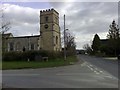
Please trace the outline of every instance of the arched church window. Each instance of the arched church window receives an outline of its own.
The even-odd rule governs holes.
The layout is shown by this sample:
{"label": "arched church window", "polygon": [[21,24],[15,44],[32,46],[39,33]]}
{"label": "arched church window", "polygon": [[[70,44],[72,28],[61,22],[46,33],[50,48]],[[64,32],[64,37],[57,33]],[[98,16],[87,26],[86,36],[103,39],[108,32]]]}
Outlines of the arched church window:
{"label": "arched church window", "polygon": [[31,44],[31,50],[34,50],[34,44]]}
{"label": "arched church window", "polygon": [[12,43],[9,43],[10,49],[10,51],[13,51],[14,49],[14,43],[10,42]]}
{"label": "arched church window", "polygon": [[20,42],[17,42],[16,45],[16,51],[20,51],[20,46],[21,48]]}

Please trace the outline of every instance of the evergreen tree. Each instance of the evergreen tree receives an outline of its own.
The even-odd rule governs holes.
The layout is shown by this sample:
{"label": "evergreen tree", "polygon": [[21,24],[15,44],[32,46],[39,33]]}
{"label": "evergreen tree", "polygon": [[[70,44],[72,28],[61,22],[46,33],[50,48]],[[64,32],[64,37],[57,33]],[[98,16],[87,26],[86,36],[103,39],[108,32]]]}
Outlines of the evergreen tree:
{"label": "evergreen tree", "polygon": [[113,55],[118,55],[120,52],[120,35],[119,28],[115,21],[113,20],[112,24],[108,27],[110,28],[107,36],[108,40],[109,39],[108,43],[108,47],[112,50],[113,54],[112,52]]}
{"label": "evergreen tree", "polygon": [[94,52],[94,54],[98,52],[100,48],[100,39],[98,35],[96,34],[95,34],[92,44],[93,54]]}
{"label": "evergreen tree", "polygon": [[108,27],[110,27],[109,32],[109,34],[107,36],[108,39],[119,39],[120,37],[119,29],[117,24],[116,24],[114,20],[113,20],[112,24]]}

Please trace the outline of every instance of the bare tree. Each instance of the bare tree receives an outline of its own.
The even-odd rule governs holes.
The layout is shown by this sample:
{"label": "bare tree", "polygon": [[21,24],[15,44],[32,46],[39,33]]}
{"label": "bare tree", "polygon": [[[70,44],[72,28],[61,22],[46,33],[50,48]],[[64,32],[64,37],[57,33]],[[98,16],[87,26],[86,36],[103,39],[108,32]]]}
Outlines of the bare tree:
{"label": "bare tree", "polygon": [[10,30],[11,26],[11,23],[10,22],[5,15],[5,10],[8,8],[6,7],[1,4],[0,9],[0,33],[2,37],[1,40],[2,38],[2,52],[4,52],[6,48],[6,37],[4,36],[5,32],[8,32],[6,31]]}
{"label": "bare tree", "polygon": [[1,12],[0,19],[1,24],[0,27],[0,33],[3,34],[8,31],[11,27],[11,24],[9,20],[7,20],[6,16],[5,18],[5,13],[4,12],[7,7],[5,7],[2,5],[1,4],[0,14]]}
{"label": "bare tree", "polygon": [[92,54],[92,49],[89,44],[84,44],[83,47],[88,54]]}
{"label": "bare tree", "polygon": [[71,54],[75,54],[76,49],[75,36],[71,34],[73,33],[69,33],[71,32],[67,30],[66,35],[65,41],[66,43],[66,48],[67,52]]}

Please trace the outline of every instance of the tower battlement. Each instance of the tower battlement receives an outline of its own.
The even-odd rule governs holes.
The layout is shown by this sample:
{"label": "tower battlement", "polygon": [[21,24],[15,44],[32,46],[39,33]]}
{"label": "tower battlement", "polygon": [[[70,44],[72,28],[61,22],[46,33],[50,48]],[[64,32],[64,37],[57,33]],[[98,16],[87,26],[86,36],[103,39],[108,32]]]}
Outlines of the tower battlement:
{"label": "tower battlement", "polygon": [[46,13],[49,12],[47,13],[56,12],[58,15],[59,13],[53,8],[51,9],[41,10],[40,13],[43,14],[41,13]]}

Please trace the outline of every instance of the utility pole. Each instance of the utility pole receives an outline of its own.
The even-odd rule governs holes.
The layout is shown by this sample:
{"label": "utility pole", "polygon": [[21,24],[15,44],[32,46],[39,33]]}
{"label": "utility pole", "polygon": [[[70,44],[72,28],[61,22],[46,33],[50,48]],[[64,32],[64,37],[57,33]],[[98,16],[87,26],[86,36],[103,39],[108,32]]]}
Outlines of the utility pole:
{"label": "utility pole", "polygon": [[65,22],[65,14],[64,16],[64,59],[66,62],[66,35]]}

